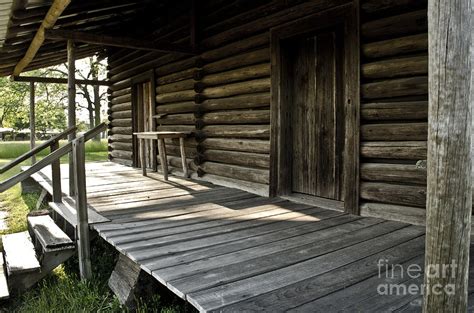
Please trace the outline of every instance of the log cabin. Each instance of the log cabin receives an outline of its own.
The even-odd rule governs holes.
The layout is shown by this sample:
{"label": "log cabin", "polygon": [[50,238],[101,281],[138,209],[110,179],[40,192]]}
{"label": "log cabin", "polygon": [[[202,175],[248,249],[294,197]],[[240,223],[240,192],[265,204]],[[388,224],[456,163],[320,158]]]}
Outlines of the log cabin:
{"label": "log cabin", "polygon": [[[69,101],[69,148],[61,150],[51,141],[52,159],[26,169],[15,182],[31,178],[52,196],[53,220],[63,219],[75,229],[82,276],[90,277],[89,232],[95,232],[122,252],[111,281],[111,287],[119,285],[121,266],[146,272],[201,311],[277,310],[316,311],[446,310],[463,311],[472,306],[474,280],[468,279],[472,201],[472,54],[471,41],[473,4],[468,0],[316,0],[94,1],[60,0],[50,1],[8,0],[2,9],[0,74],[21,82],[68,83]],[[88,137],[75,139],[75,83],[108,85],[108,163],[84,165],[81,146]],[[423,277],[412,280],[427,289],[436,284],[457,286],[455,295],[430,293],[392,297],[377,294],[377,261],[384,256],[393,264],[431,265],[457,263],[458,269],[451,277]],[[74,74],[75,59],[96,54],[108,59],[107,81],[76,81]],[[68,62],[68,79],[49,79],[19,75],[23,72]],[[143,139],[138,133],[183,133],[185,138]],[[74,153],[67,168],[58,164],[57,156]],[[370,271],[363,268],[364,261],[374,263]],[[293,235],[300,243],[290,242]]]}

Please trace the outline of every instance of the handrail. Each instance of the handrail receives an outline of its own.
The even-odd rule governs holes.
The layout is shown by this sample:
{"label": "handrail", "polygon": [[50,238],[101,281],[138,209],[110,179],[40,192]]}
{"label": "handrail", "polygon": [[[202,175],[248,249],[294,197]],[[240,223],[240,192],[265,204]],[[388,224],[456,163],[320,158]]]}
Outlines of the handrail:
{"label": "handrail", "polygon": [[73,127],[69,128],[62,132],[56,136],[50,139],[38,146],[20,156],[14,160],[10,162],[1,168],[0,169],[0,174],[2,174],[36,154],[52,145],[54,143],[66,137],[73,132],[76,131],[77,127]]}
{"label": "handrail", "polygon": [[91,129],[85,133],[83,135],[85,143],[86,142],[99,134],[107,129],[107,124],[103,122],[103,123],[100,124]]}
{"label": "handrail", "polygon": [[[44,158],[39,161],[27,169],[8,179],[6,181],[0,182],[0,193],[10,188],[47,166],[58,160],[63,156],[67,154],[72,151],[72,142],[68,142],[67,144],[50,153]],[[88,131],[78,138],[84,138],[84,142],[91,139],[103,131],[107,129],[107,123],[102,123]],[[73,127],[60,134],[60,135],[64,136],[70,133],[71,130],[77,127]],[[55,141],[57,140],[50,140],[49,145]]]}
{"label": "handrail", "polygon": [[68,142],[66,145],[54,151],[30,167],[26,170],[21,172],[14,176],[0,183],[0,193],[12,187],[23,180],[34,174],[43,168],[49,165],[53,162],[72,151],[72,142]]}

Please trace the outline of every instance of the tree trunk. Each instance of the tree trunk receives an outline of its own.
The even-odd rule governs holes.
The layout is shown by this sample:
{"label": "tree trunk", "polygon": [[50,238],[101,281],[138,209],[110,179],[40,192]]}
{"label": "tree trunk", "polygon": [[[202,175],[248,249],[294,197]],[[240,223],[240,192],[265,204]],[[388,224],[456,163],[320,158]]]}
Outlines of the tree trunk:
{"label": "tree trunk", "polygon": [[429,31],[429,119],[428,142],[428,182],[426,236],[424,312],[466,312],[467,304],[470,234],[471,227],[472,187],[471,170],[472,162],[470,150],[471,134],[471,91],[470,80],[471,70],[470,57],[472,7],[469,0],[430,0],[428,9]]}

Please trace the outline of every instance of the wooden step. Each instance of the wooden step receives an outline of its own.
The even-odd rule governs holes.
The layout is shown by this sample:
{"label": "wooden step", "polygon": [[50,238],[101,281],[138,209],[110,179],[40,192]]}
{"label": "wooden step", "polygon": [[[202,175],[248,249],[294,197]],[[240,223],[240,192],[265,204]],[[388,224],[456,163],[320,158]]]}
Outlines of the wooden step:
{"label": "wooden step", "polygon": [[28,231],[13,234],[3,235],[2,238],[8,275],[12,275],[30,272],[35,272],[40,270],[40,264],[36,256],[36,253]]}
{"label": "wooden step", "polygon": [[44,253],[68,249],[74,249],[75,247],[74,242],[57,226],[49,215],[42,215],[38,216],[28,216],[28,226],[33,237],[34,237],[35,243],[39,243]]}
{"label": "wooden step", "polygon": [[[66,220],[70,224],[75,228],[77,224],[77,216],[76,214],[75,203],[73,199],[69,197],[64,197],[62,203],[56,202],[49,202],[49,206]],[[88,210],[88,216],[89,224],[93,224],[106,222],[110,221],[110,220],[102,216],[95,211],[90,208]]]}
{"label": "wooden step", "polygon": [[7,282],[6,274],[4,264],[4,260],[3,253],[0,252],[0,300],[9,298],[9,290]]}

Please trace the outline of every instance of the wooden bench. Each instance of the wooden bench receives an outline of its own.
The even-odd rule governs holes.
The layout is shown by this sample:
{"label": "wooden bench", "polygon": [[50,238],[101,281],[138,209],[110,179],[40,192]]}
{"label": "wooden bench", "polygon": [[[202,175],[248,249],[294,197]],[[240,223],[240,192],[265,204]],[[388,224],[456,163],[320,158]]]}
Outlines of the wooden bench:
{"label": "wooden bench", "polygon": [[146,140],[157,140],[158,144],[158,151],[163,172],[164,179],[168,181],[168,167],[164,139],[168,139],[179,138],[181,159],[184,177],[188,177],[188,169],[186,159],[184,144],[184,139],[190,134],[186,132],[158,131],[155,132],[142,132],[134,133],[137,138],[139,142],[140,148],[140,154],[142,166],[142,172],[145,177],[146,175]]}

